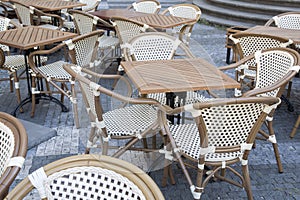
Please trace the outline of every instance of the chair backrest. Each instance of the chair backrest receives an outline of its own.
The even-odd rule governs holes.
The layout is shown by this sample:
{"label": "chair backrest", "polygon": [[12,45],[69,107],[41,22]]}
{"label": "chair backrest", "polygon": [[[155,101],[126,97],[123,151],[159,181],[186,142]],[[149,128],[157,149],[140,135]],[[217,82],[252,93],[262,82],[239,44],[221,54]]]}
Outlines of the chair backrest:
{"label": "chair backrest", "polygon": [[34,7],[28,6],[22,3],[23,2],[16,1],[12,1],[13,5],[14,8],[18,18],[19,22],[24,26],[34,25],[33,24],[33,19]]}
{"label": "chair backrest", "polygon": [[[0,31],[4,31],[8,30],[9,25],[11,21],[10,19],[3,17],[0,16]],[[8,52],[9,52],[9,47],[6,45],[4,45],[0,44],[0,47],[3,51]]]}
{"label": "chair backrest", "polygon": [[21,168],[24,162],[27,151],[27,136],[26,131],[24,127],[19,120],[12,116],[6,113],[0,112],[0,199],[3,199],[6,195],[8,191],[10,186],[14,180]]}
{"label": "chair backrest", "polygon": [[186,57],[194,57],[187,46],[181,42],[178,38],[169,35],[165,33],[157,32],[150,32],[148,33],[144,33],[136,36],[130,39],[124,46],[124,52],[125,60],[134,60],[138,61],[149,60],[168,60],[173,59],[177,50],[179,49],[184,51]]}
{"label": "chair backrest", "polygon": [[172,28],[173,35],[174,34],[179,34],[179,36],[181,39],[183,41],[188,44],[192,32],[193,26],[200,18],[202,13],[200,8],[198,6],[191,4],[177,4],[167,8],[166,10],[162,12],[162,14],[167,15],[171,15],[173,16],[187,18],[196,20],[192,23],[191,23],[184,25],[177,26]]}
{"label": "chair backrest", "polygon": [[264,25],[269,26],[274,22],[276,26],[280,28],[291,29],[300,29],[300,12],[288,12],[280,14],[276,16],[275,16],[271,19]]}
{"label": "chair backrest", "polygon": [[[192,141],[199,143],[201,151],[199,152],[196,148],[193,154],[204,161],[204,157],[217,161],[218,159],[218,153],[225,153],[223,156],[227,155],[229,159],[236,152],[240,151],[251,150],[256,135],[266,117],[272,108],[277,106],[280,101],[278,98],[272,97],[246,97],[248,98],[220,99],[216,99],[208,102],[200,103],[195,103],[192,108],[187,108],[188,111],[192,111],[194,117],[197,125],[200,137],[199,136],[200,141]],[[200,161],[199,164],[203,164]]]}
{"label": "chair backrest", "polygon": [[120,41],[120,44],[124,44],[127,42],[133,37],[141,33],[143,33],[147,31],[147,29],[151,29],[148,25],[124,18],[120,17],[113,17],[111,20],[112,23],[115,28],[117,35]]}
{"label": "chair backrest", "polygon": [[92,11],[90,12],[97,10],[98,5],[100,4],[101,0],[78,0],[82,3],[84,3],[87,5],[83,6],[82,5],[82,10],[87,12],[88,11]]}
{"label": "chair backrest", "polygon": [[294,50],[287,48],[275,48],[256,52],[253,56],[254,56],[257,68],[255,88],[252,90],[245,93],[244,96],[248,96],[259,95],[278,97],[280,97],[287,83],[298,73],[299,69],[300,61],[300,57],[298,53]]}
{"label": "chair backrest", "polygon": [[[235,50],[238,54],[240,59],[241,59],[254,53],[257,51],[273,48],[282,47],[286,47],[292,44],[293,43],[291,40],[284,38],[268,35],[257,34],[251,33],[243,33],[242,32],[232,35],[228,37],[234,42],[235,46],[234,45]],[[254,60],[250,60],[246,63],[250,66],[255,66],[255,62]]]}
{"label": "chair backrest", "polygon": [[98,23],[100,23],[105,26],[108,27],[112,27],[112,25],[96,16],[90,14],[84,11],[76,10],[69,10],[68,12],[71,16],[73,20],[78,34],[83,34],[91,32],[95,30]]}
{"label": "chair backrest", "polygon": [[31,174],[15,187],[8,195],[5,199],[22,199],[35,187],[39,187],[40,198],[53,199],[134,199],[164,199],[163,195],[156,184],[147,174],[137,167],[125,161],[107,156],[93,155],[89,155],[78,155],[64,158],[42,167]]}
{"label": "chair backrest", "polygon": [[69,40],[63,42],[68,46],[68,47],[71,60],[72,63],[78,65],[82,67],[92,67],[91,64],[95,61],[96,57],[97,50],[99,42],[99,39],[104,32],[103,30],[97,30],[92,32],[81,35]]}
{"label": "chair backrest", "polygon": [[139,0],[141,1],[134,2],[129,8],[129,9],[132,8],[136,11],[138,12],[149,13],[159,13],[161,6],[160,2],[159,2],[155,0]]}

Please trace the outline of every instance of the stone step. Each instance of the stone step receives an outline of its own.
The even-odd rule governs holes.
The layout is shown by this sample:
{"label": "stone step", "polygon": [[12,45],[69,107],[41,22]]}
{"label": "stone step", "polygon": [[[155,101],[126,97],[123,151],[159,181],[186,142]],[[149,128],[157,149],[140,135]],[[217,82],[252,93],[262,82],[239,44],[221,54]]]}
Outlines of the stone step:
{"label": "stone step", "polygon": [[231,0],[232,1],[224,0],[194,0],[193,3],[199,6],[203,13],[201,19],[213,24],[216,24],[226,26],[246,26],[263,25],[272,17],[278,14],[283,12],[294,11],[300,11],[300,6],[292,6],[295,4],[283,4],[286,6],[280,6],[276,4],[272,5],[265,3],[265,1],[256,3],[251,2],[247,0],[243,1]]}

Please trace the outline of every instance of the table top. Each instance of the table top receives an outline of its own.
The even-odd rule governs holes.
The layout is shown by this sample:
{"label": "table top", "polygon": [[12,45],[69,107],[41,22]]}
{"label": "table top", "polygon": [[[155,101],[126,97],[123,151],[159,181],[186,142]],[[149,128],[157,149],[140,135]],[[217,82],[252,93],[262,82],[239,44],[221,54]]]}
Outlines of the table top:
{"label": "table top", "polygon": [[194,58],[192,59],[178,59],[168,60],[146,61],[125,61],[121,62],[121,66],[122,66],[141,94],[172,92],[180,92],[198,90],[229,89],[230,88],[240,88],[240,84],[236,81],[225,74],[216,67],[205,60],[201,58]]}
{"label": "table top", "polygon": [[80,7],[85,6],[86,4],[79,2],[66,1],[58,0],[40,0],[35,2],[31,5],[33,6],[44,11],[56,11],[69,8]]}
{"label": "table top", "polygon": [[105,20],[108,20],[113,17],[121,17],[137,21],[148,25],[154,28],[170,28],[184,24],[186,24],[194,22],[196,20],[192,19],[184,18],[180,17],[170,16],[158,14],[153,14],[138,12],[132,10],[122,9],[111,9],[107,10],[100,10],[90,13],[101,18]]}
{"label": "table top", "polygon": [[245,32],[261,34],[273,35],[275,36],[284,37],[293,40],[294,43],[300,44],[300,30],[294,29],[285,29],[276,27],[266,26],[256,26],[246,30]]}
{"label": "table top", "polygon": [[40,46],[51,44],[69,39],[70,39],[76,36],[78,34],[67,32],[65,32],[57,30],[49,29],[36,26],[29,26],[25,27],[19,28],[0,32],[0,43],[6,45],[17,48],[23,50],[27,50],[35,47]]}

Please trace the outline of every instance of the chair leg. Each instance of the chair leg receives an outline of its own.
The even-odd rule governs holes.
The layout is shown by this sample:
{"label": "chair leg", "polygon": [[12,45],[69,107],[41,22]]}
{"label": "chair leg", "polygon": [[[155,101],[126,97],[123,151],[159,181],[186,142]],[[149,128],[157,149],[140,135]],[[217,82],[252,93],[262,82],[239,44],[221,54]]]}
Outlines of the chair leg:
{"label": "chair leg", "polygon": [[291,91],[292,87],[292,81],[289,81],[288,88],[287,89],[287,93],[286,97],[289,98],[290,98]]}
{"label": "chair leg", "polygon": [[36,96],[34,92],[37,90],[37,86],[36,81],[38,81],[36,75],[34,74],[32,74],[32,85],[31,83],[32,87],[32,101],[31,105],[32,103],[31,117],[34,117],[35,112],[36,100]]}
{"label": "chair leg", "polygon": [[297,120],[295,124],[291,133],[290,132],[290,136],[292,139],[295,135],[298,128],[300,124],[300,115],[299,115]]}
{"label": "chair leg", "polygon": [[276,143],[276,139],[273,127],[273,122],[271,121],[266,122],[268,123],[269,137],[269,139],[268,140],[272,142],[273,148],[277,163],[278,167],[278,169],[279,173],[283,173],[283,169],[282,165],[279,151],[277,141]]}
{"label": "chair leg", "polygon": [[90,150],[94,144],[94,143],[96,139],[96,134],[95,130],[96,132],[96,127],[91,127],[90,133],[89,136],[87,143],[86,149],[85,150],[85,154],[89,154],[90,152]]}
{"label": "chair leg", "polygon": [[[18,76],[16,72],[13,73],[13,78],[14,82],[16,95],[18,104],[22,103],[21,102],[21,97],[19,85],[19,80]],[[20,110],[21,114],[23,112],[23,108],[21,106]]]}
{"label": "chair leg", "polygon": [[77,97],[76,99],[77,95],[76,94],[75,83],[71,83],[72,101],[71,99],[72,103],[74,118],[75,127],[78,128],[76,129],[80,128],[79,117],[78,110],[77,101]]}
{"label": "chair leg", "polygon": [[244,188],[246,191],[248,198],[248,200],[253,200],[253,196],[251,186],[249,172],[248,165],[242,165],[242,171],[244,179],[243,184]]}

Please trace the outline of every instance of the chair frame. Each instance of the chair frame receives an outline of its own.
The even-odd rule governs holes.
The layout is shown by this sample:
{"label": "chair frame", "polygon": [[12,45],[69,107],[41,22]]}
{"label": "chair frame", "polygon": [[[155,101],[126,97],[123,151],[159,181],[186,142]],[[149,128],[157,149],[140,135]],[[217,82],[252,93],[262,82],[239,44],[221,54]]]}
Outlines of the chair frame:
{"label": "chair frame", "polygon": [[[7,159],[11,159],[15,157],[19,157],[24,159],[25,161],[25,157],[27,152],[27,141],[28,143],[26,131],[24,127],[20,121],[16,118],[6,113],[0,112],[0,116],[1,130],[3,125],[5,128],[11,130],[14,137],[14,149],[10,158]],[[2,165],[3,172],[0,176],[0,199],[3,199],[7,194],[9,190],[10,185],[12,184],[15,179],[21,168],[17,166],[13,163],[12,166],[6,166],[4,169]]]}
{"label": "chair frame", "polygon": [[[69,170],[65,173],[72,173],[70,172],[73,168],[82,167],[93,167],[101,169],[106,170],[112,171],[125,178],[126,178],[139,188],[145,197],[145,198],[150,200],[159,199],[163,200],[164,196],[154,181],[143,171],[137,167],[132,164],[122,160],[106,156],[100,155],[77,155],[64,158],[53,162],[43,167],[44,170],[47,176],[54,175],[64,170]],[[19,183],[8,195],[5,199],[23,199],[34,187],[30,181],[28,177],[27,177]]]}
{"label": "chair frame", "polygon": [[[38,9],[33,7],[34,6],[29,6],[19,1],[12,0],[11,3],[12,3],[17,15],[19,21],[22,26],[39,25],[40,25],[42,15],[43,16],[45,16],[53,18],[54,20],[58,22],[59,25],[57,27],[58,30],[61,30],[63,27],[63,19],[58,15],[49,13],[45,13],[42,11]],[[15,4],[17,4],[26,8],[29,10],[29,19],[26,19],[26,21],[23,21],[24,19],[21,14],[17,11],[19,10],[15,8]],[[34,21],[34,16],[37,16],[37,21]]]}
{"label": "chair frame", "polygon": [[277,18],[284,17],[290,15],[299,15],[299,19],[300,17],[300,12],[284,12],[286,13],[282,13],[273,17],[266,22],[265,25],[266,26],[270,26],[274,25],[277,26],[275,19]]}
{"label": "chair frame", "polygon": [[[201,16],[202,12],[200,8],[197,6],[193,4],[177,4],[169,7],[160,14],[165,15],[171,15],[175,16],[189,18],[185,15],[179,16],[175,14],[172,14],[173,10],[178,8],[179,7],[188,7],[194,9],[196,13],[195,21],[191,23],[179,26],[172,29],[173,34],[176,34],[176,32],[178,35],[179,39],[188,45],[189,45],[189,42],[194,24],[196,24],[199,20]],[[179,28],[179,30],[178,34],[177,31],[178,31]]]}
{"label": "chair frame", "polygon": [[[242,151],[242,162],[239,157],[233,159],[221,161],[206,161],[205,158],[206,154],[210,152],[208,144],[207,129],[203,118],[200,111],[224,106],[237,104],[260,103],[277,106],[280,101],[278,98],[272,97],[240,97],[242,98],[216,99],[206,102],[196,103],[191,106],[179,107],[173,110],[170,114],[175,114],[187,111],[193,113],[200,140],[200,148],[204,150],[200,154],[199,159],[192,158],[180,150],[180,147],[177,147],[176,143],[170,131],[169,127],[166,127],[166,131],[169,138],[172,149],[165,147],[164,153],[167,154],[173,153],[178,161],[189,184],[194,199],[200,199],[201,195],[204,191],[205,186],[208,184],[210,179],[215,178],[222,180],[239,187],[245,188],[248,198],[249,199],[253,199],[247,162],[250,151],[255,140],[255,137],[267,115],[267,111],[262,111],[251,129],[245,142],[251,146],[251,148],[242,149],[242,145],[238,144],[224,147],[220,146],[215,146],[215,150],[210,153],[226,153]],[[197,180],[195,186],[186,168],[186,163],[184,163],[181,156],[183,156],[192,161],[198,163],[197,172]],[[175,184],[173,175],[170,163],[173,158],[166,155],[164,173],[161,185],[165,186],[169,176],[172,184]],[[232,180],[225,177],[225,169],[232,171],[231,172],[241,179],[241,183]],[[242,175],[230,166],[230,165],[241,162],[242,166]],[[204,178],[205,171],[204,166],[211,166],[212,170],[208,171],[211,172]],[[192,166],[190,163],[188,166]]]}
{"label": "chair frame", "polygon": [[[74,43],[89,37],[92,37],[96,35],[100,36],[105,32],[102,30],[98,30],[86,34],[80,35],[68,41],[70,42],[70,46],[65,42],[63,42],[49,50],[41,50],[35,51],[30,54],[28,58],[29,64],[32,71],[31,75],[33,76],[31,85],[32,89],[32,105],[31,116],[34,116],[35,110],[36,95],[47,94],[52,95],[53,91],[52,92],[48,86],[47,91],[37,91],[38,81],[42,78],[52,85],[61,93],[61,101],[63,104],[64,96],[67,96],[71,100],[73,104],[73,108],[75,124],[78,129],[79,125],[78,113],[77,108],[76,97],[72,98],[71,93],[76,93],[75,90],[69,91],[66,85],[71,81],[67,79],[63,79],[47,77],[40,69],[38,66],[36,66],[34,61],[36,56],[52,54],[61,49],[65,50],[65,48],[68,48],[68,54],[70,58],[70,62],[77,65],[81,65],[83,63],[78,63],[77,58],[77,53],[74,47]],[[84,63],[84,67],[90,67],[90,64],[94,64],[93,62],[95,61],[98,45],[98,41],[95,41],[94,52],[92,52],[91,58],[92,60],[88,63]],[[59,82],[63,84],[60,86],[56,84]],[[75,84],[74,82],[71,82],[71,86]],[[61,66],[62,71],[64,66]],[[68,62],[64,62],[65,65]]]}

